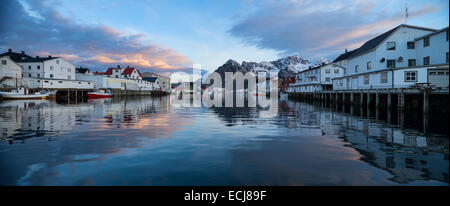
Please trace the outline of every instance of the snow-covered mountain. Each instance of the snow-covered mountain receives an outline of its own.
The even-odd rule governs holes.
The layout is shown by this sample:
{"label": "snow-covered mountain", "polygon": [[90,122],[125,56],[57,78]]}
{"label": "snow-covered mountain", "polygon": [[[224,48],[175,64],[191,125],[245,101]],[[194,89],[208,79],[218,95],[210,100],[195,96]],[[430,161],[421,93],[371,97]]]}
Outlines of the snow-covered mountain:
{"label": "snow-covered mountain", "polygon": [[269,62],[262,62],[258,63],[254,62],[247,62],[245,61],[240,64],[235,61],[230,59],[223,65],[216,70],[216,72],[220,73],[223,78],[225,72],[235,72],[239,71],[244,73],[251,72],[255,73],[260,72],[265,72],[278,75],[279,78],[285,78],[290,76],[294,74],[305,70],[311,67],[319,66],[324,63],[328,63],[328,60],[322,58],[316,62],[312,63],[308,60],[302,58],[298,56],[289,56],[284,58]]}

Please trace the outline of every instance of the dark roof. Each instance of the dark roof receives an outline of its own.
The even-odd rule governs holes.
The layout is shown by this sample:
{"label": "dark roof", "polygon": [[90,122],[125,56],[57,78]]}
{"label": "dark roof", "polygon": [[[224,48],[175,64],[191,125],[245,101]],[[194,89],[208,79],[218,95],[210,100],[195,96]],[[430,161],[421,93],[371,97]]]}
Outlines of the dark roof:
{"label": "dark roof", "polygon": [[151,82],[155,82],[158,78],[159,77],[143,77],[143,80],[146,81]]}
{"label": "dark roof", "polygon": [[89,71],[91,71],[87,68],[83,68],[79,67],[81,68],[75,68],[77,73],[83,73],[83,74]]}
{"label": "dark roof", "polygon": [[333,62],[334,63],[347,59],[357,50],[355,49],[356,50],[348,51],[346,52],[337,57]]}
{"label": "dark roof", "polygon": [[20,53],[12,52],[11,48],[10,50],[9,48],[8,52],[7,52],[0,54],[0,57],[7,56],[9,56],[11,60],[16,61],[24,59],[33,58],[30,56],[25,54],[24,52]]}
{"label": "dark roof", "polygon": [[29,58],[25,59],[15,60],[17,62],[43,62],[49,60],[55,59],[59,57],[46,57],[44,58],[40,57],[38,58]]}
{"label": "dark roof", "polygon": [[379,45],[393,33],[398,29],[401,27],[405,27],[418,29],[432,31],[437,31],[434,29],[427,28],[414,26],[410,25],[402,24],[398,26],[374,38],[370,40],[363,44],[360,48],[356,49],[350,57],[351,58],[361,55],[375,48]]}

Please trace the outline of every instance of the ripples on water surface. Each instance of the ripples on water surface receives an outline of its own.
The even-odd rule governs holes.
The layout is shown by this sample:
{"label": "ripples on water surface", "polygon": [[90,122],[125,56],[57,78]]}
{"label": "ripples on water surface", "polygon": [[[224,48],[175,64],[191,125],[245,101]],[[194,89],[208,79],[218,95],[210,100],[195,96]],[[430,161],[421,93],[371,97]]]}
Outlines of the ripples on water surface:
{"label": "ripples on water surface", "polygon": [[0,185],[396,185],[400,184],[415,185],[448,185],[449,164],[448,157],[448,138],[444,135],[424,135],[413,129],[403,129],[372,119],[364,118],[313,105],[285,100],[280,100],[278,114],[273,118],[261,118],[256,108],[182,108],[170,104],[170,96],[159,98],[150,97],[91,101],[77,104],[59,104],[52,101],[40,100],[6,101],[0,102]]}

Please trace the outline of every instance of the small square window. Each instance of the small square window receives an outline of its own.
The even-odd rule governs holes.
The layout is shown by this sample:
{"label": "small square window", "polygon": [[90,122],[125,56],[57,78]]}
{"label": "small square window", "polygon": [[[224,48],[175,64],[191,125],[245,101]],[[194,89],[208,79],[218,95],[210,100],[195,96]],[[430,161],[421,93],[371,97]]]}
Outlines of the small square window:
{"label": "small square window", "polygon": [[407,42],[407,49],[415,49],[415,42]]}
{"label": "small square window", "polygon": [[369,80],[370,76],[368,75],[364,75],[364,83],[365,85],[369,84]]}
{"label": "small square window", "polygon": [[416,82],[417,80],[417,71],[405,71],[405,82]]}
{"label": "small square window", "polygon": [[395,60],[387,60],[387,64],[386,67],[389,68],[396,68],[396,64]]}
{"label": "small square window", "polygon": [[367,62],[367,70],[371,70],[371,62],[369,62],[371,61]]}
{"label": "small square window", "polygon": [[2,64],[5,65],[7,64],[7,61],[6,60],[2,60]]}
{"label": "small square window", "polygon": [[387,42],[387,50],[396,50],[396,42]]}

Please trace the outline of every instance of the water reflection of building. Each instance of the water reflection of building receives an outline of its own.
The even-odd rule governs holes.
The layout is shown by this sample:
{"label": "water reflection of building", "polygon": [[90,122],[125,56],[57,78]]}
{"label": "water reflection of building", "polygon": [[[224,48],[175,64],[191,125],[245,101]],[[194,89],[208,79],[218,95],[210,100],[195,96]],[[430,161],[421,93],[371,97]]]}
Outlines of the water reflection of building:
{"label": "water reflection of building", "polygon": [[14,101],[7,101],[0,103],[0,107],[2,112],[0,117],[2,133],[2,138],[14,137],[21,138],[26,138],[32,136],[41,135],[45,133],[48,134],[58,134],[71,129],[76,125],[77,118],[77,114],[88,114],[92,107],[91,105],[68,105],[56,108],[56,103],[51,101],[43,100],[18,100]]}
{"label": "water reflection of building", "polygon": [[285,102],[288,106],[281,107],[279,112],[286,112],[296,114],[294,115],[279,115],[284,118],[292,118],[292,121],[286,121],[286,127],[293,128],[307,127],[316,129],[318,133],[326,136],[335,135],[341,138],[362,155],[362,160],[374,166],[385,170],[393,175],[392,181],[403,184],[419,180],[435,180],[448,182],[448,139],[437,136],[426,137],[414,130],[406,130],[371,119],[366,119],[348,114],[342,113],[308,104],[303,103]]}
{"label": "water reflection of building", "polygon": [[43,100],[27,100],[5,101],[0,103],[0,122],[1,138],[6,139],[10,137],[21,139],[43,135],[57,135],[73,129],[88,117],[93,117],[101,119],[112,124],[121,125],[125,123],[134,124],[138,122],[141,115],[154,112],[162,113],[167,112],[170,108],[168,98],[148,99],[138,99],[124,100],[115,100],[105,99],[79,104],[74,104],[60,105],[53,101]]}

